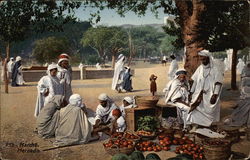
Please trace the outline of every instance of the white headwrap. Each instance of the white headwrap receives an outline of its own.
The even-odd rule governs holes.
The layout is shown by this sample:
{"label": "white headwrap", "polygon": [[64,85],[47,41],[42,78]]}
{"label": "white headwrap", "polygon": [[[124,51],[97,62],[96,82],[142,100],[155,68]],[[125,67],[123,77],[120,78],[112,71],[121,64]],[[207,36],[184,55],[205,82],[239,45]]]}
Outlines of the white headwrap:
{"label": "white headwrap", "polygon": [[11,56],[10,60],[14,60],[13,56],[12,58]]}
{"label": "white headwrap", "polygon": [[210,57],[211,55],[208,50],[203,50],[199,52],[198,51],[198,55],[203,56]]}
{"label": "white headwrap", "polygon": [[50,71],[53,69],[56,69],[57,67],[58,66],[54,63],[50,64],[47,68],[47,74],[50,75]]}
{"label": "white headwrap", "polygon": [[105,93],[103,93],[99,95],[98,98],[98,99],[102,101],[106,101],[110,99],[109,98],[107,94]]}
{"label": "white headwrap", "polygon": [[134,101],[133,98],[127,96],[127,98],[126,96],[123,100],[127,101],[129,104],[133,104]]}
{"label": "white headwrap", "polygon": [[82,99],[80,95],[78,94],[74,94],[70,96],[69,101],[70,104],[78,107],[82,107],[83,106],[82,101]]}
{"label": "white headwrap", "polygon": [[20,61],[22,58],[19,56],[16,57],[16,62]]}
{"label": "white headwrap", "polygon": [[65,58],[61,58],[58,60],[58,64],[60,64],[60,62],[65,61],[69,61],[69,59]]}

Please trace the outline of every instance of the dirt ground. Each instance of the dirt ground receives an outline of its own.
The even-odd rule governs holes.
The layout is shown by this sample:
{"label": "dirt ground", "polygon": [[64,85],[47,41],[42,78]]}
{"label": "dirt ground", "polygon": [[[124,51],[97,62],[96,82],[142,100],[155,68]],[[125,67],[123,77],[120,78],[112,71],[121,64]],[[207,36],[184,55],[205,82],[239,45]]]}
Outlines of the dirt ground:
{"label": "dirt ground", "polygon": [[[106,153],[102,145],[103,141],[94,142],[89,144],[68,147],[46,151],[42,151],[42,149],[52,146],[53,139],[49,139],[45,140],[38,137],[33,131],[35,127],[35,117],[33,116],[37,94],[36,83],[26,83],[28,85],[14,88],[9,86],[9,94],[4,94],[4,86],[1,84],[1,112],[0,110],[1,118],[1,146],[0,159],[7,159],[30,160],[37,159],[61,159],[65,160],[70,159],[99,160],[110,160],[111,156]],[[158,76],[157,83],[159,95],[163,95],[162,90],[165,86],[167,82],[167,72],[169,63],[166,68],[160,64],[150,64],[141,62],[130,68],[135,69],[135,75],[133,78],[133,84],[134,92],[128,93],[118,93],[112,90],[111,87],[112,79],[75,80],[72,82],[73,92],[78,93],[82,96],[87,107],[95,110],[98,103],[97,98],[99,94],[105,92],[120,106],[123,97],[137,95],[149,95],[149,78],[152,73]],[[229,88],[230,73],[225,73],[224,87],[221,99],[222,101],[221,119],[230,114],[234,105],[236,104],[239,96],[239,91],[233,91],[227,90]],[[240,143],[236,144],[232,147],[234,151],[240,152],[245,154],[249,154],[250,142],[243,139]],[[163,151],[159,153],[162,159],[175,156],[175,152]],[[34,153],[23,153],[26,151],[32,151]]]}

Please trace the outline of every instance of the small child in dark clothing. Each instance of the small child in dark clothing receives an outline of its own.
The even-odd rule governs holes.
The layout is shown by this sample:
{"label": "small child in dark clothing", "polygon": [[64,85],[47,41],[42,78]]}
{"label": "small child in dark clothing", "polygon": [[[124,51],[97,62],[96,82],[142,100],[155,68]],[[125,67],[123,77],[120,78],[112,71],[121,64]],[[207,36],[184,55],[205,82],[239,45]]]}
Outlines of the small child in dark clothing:
{"label": "small child in dark clothing", "polygon": [[150,91],[154,97],[156,90],[157,92],[157,87],[156,83],[157,75],[156,77],[153,73],[150,77],[150,83],[151,81],[150,86]]}

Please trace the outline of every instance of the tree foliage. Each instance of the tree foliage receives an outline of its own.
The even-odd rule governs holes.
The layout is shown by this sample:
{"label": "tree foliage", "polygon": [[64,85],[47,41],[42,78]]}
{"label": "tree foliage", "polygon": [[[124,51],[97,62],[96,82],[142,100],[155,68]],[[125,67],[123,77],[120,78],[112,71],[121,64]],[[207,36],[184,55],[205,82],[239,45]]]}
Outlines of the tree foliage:
{"label": "tree foliage", "polygon": [[138,27],[129,29],[129,31],[131,34],[132,40],[136,49],[144,56],[149,56],[160,55],[160,45],[162,41],[162,38],[166,36],[165,35],[163,32],[159,32],[156,28],[149,26],[140,26],[142,27]]}
{"label": "tree foliage", "polygon": [[32,53],[34,57],[38,62],[42,64],[46,62],[51,63],[51,62],[55,62],[58,57],[61,53],[69,53],[70,48],[68,40],[64,38],[49,37],[39,40],[35,41],[35,45]]}
{"label": "tree foliage", "polygon": [[91,28],[84,33],[81,41],[84,46],[89,46],[95,50],[98,54],[100,58],[109,54],[110,56],[110,53],[118,48],[123,48],[126,46],[127,42],[127,37],[126,32],[124,32],[121,28],[115,27],[98,26],[97,28]]}
{"label": "tree foliage", "polygon": [[[0,4],[0,39],[8,45],[13,42],[24,40],[27,36],[31,28],[38,32],[44,32],[45,30],[62,31],[62,26],[74,17],[70,14],[66,15],[65,12],[73,12],[74,9],[80,7],[81,3],[72,1],[65,1],[57,2],[53,0],[44,1],[40,0],[32,1],[34,0],[20,0],[16,1],[1,1]],[[63,22],[60,17],[65,17]],[[9,56],[9,52],[7,55]]]}

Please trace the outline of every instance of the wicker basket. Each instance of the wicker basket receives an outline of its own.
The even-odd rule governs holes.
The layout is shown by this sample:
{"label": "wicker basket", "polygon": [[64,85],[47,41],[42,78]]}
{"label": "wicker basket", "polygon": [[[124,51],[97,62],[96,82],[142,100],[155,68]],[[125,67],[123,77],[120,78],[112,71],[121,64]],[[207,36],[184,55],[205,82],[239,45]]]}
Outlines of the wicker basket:
{"label": "wicker basket", "polygon": [[138,107],[146,107],[150,108],[155,107],[159,100],[159,97],[153,96],[139,96],[135,97],[135,102]]}
{"label": "wicker basket", "polygon": [[110,148],[104,147],[107,153],[113,156],[114,155],[119,153],[123,153],[129,155],[130,154],[135,150],[133,146],[133,148],[120,148],[116,145],[114,145]]}
{"label": "wicker basket", "polygon": [[[229,156],[230,158],[231,152],[231,145],[230,140],[224,139],[205,139],[201,142],[205,145],[203,145],[205,158],[211,160],[228,160]],[[214,140],[219,140],[224,142],[228,142],[226,144],[214,145],[210,145],[205,142],[210,141],[216,141]]]}

